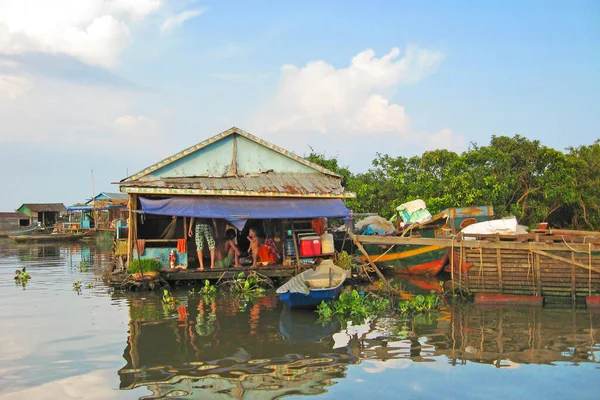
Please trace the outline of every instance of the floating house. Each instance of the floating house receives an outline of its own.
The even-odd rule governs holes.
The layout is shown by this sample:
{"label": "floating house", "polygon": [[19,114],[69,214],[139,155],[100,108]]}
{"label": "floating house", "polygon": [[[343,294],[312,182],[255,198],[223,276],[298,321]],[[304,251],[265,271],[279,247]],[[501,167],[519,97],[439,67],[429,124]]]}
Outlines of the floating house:
{"label": "floating house", "polygon": [[190,217],[216,219],[218,223],[218,240],[222,237],[226,229],[236,227],[238,245],[242,251],[248,247],[247,234],[249,228],[254,227],[273,240],[283,255],[284,243],[298,222],[308,227],[313,219],[325,217],[346,217],[351,213],[342,201],[356,195],[343,191],[341,176],[277,146],[237,128],[233,127],[150,166],[118,182],[121,192],[129,196],[130,233],[125,251],[128,257],[156,258],[168,265],[168,257],[172,250],[176,251],[177,265],[192,268],[198,265],[194,240],[188,236]]}
{"label": "floating house", "polygon": [[65,213],[67,210],[63,203],[24,203],[15,211],[17,212],[26,215],[29,220],[29,225],[37,223],[41,224],[43,226],[54,226],[57,222],[61,213]]}
{"label": "floating house", "polygon": [[125,219],[127,210],[128,198],[127,194],[102,192],[84,203],[72,205],[67,208],[69,213],[68,220],[65,224],[66,230],[85,230],[95,228],[115,228],[112,225],[115,220]]}
{"label": "floating house", "polygon": [[22,213],[16,212],[0,212],[0,236],[4,236],[8,234],[8,232],[16,231],[20,229],[24,229],[30,225],[30,220],[28,216]]}

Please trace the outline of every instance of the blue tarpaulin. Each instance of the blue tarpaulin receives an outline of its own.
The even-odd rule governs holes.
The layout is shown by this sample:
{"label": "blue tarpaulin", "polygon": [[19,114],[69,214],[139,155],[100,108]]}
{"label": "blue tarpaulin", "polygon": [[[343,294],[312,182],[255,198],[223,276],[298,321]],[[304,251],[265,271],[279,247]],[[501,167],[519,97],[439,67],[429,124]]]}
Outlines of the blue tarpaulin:
{"label": "blue tarpaulin", "polygon": [[350,215],[350,211],[344,204],[341,199],[279,198],[237,197],[216,197],[176,196],[165,199],[152,199],[140,197],[143,212],[150,214],[212,218],[223,218],[233,222],[251,219],[278,219],[289,218],[297,219],[323,217],[346,217]]}

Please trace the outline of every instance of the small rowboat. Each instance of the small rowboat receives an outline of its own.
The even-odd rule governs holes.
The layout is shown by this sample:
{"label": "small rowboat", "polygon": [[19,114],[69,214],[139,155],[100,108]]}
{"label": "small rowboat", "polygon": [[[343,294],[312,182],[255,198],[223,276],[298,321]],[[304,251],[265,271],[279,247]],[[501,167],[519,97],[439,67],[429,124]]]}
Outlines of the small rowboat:
{"label": "small rowboat", "polygon": [[81,233],[63,233],[61,234],[42,234],[20,235],[9,235],[9,239],[10,238],[18,243],[37,242],[48,242],[71,241],[77,241],[82,239],[85,234]]}
{"label": "small rowboat", "polygon": [[332,260],[324,260],[315,270],[311,269],[305,271],[295,276],[276,290],[280,299],[290,307],[309,307],[318,305],[323,301],[330,301],[338,297],[341,292],[343,284],[347,278],[346,271],[339,267],[333,264]]}

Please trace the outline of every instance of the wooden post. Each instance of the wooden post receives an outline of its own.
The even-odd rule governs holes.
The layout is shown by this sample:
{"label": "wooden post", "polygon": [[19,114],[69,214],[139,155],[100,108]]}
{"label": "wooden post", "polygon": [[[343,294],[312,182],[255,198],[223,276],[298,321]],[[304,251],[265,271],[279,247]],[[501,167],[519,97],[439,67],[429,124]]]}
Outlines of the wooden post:
{"label": "wooden post", "polygon": [[187,256],[187,246],[188,234],[187,221],[187,217],[183,217],[183,237],[186,242],[186,247],[185,245],[186,251],[186,270],[188,266],[189,268],[189,259]]}
{"label": "wooden post", "polygon": [[571,283],[572,301],[575,302],[576,300],[576,266],[574,263],[576,262],[575,257],[575,252],[571,251],[571,259],[573,263],[571,265]]}
{"label": "wooden post", "polygon": [[365,250],[362,244],[357,240],[356,241],[356,236],[352,234],[350,234],[350,235],[357,247],[363,254],[366,258],[368,262],[373,268],[378,276],[384,283],[389,292],[395,292],[394,288],[392,287],[375,264],[371,259],[369,255]]}
{"label": "wooden post", "polygon": [[298,274],[300,271],[301,265],[300,263],[299,250],[296,238],[297,237],[293,223],[292,224],[292,237],[295,251],[296,265],[296,269],[295,273]]}
{"label": "wooden post", "polygon": [[137,207],[137,195],[133,194],[129,194],[129,216],[128,227],[129,231],[128,236],[128,247],[127,260],[128,264],[129,264],[133,256],[134,236],[137,225],[135,222],[137,215],[133,212]]}
{"label": "wooden post", "polygon": [[[539,253],[536,252],[534,255],[534,266],[536,281],[537,292],[536,295],[538,296],[542,296],[541,277],[541,267],[540,262],[541,258]],[[535,234],[535,242],[539,244],[539,234]]]}
{"label": "wooden post", "polygon": [[[503,284],[502,263],[502,257],[501,250],[498,248],[496,251],[497,273],[498,271],[498,286],[500,293],[503,293]],[[496,242],[499,242],[500,240],[499,234],[496,234]]]}

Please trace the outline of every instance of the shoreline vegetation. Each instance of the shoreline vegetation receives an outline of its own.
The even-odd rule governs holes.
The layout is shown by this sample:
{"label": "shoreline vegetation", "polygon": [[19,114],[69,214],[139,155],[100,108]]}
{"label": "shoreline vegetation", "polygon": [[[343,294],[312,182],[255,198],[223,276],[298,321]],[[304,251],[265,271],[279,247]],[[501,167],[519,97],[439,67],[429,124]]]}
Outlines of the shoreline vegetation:
{"label": "shoreline vegetation", "polygon": [[502,136],[492,136],[490,144],[484,147],[472,142],[467,150],[459,154],[448,150],[433,150],[414,157],[393,156],[378,153],[368,172],[355,174],[346,167],[339,164],[337,158],[313,152],[305,158],[343,176],[344,190],[356,193],[357,198],[346,200],[346,205],[355,212],[376,212],[388,219],[399,204],[419,198],[423,199],[432,215],[446,208],[485,204],[493,205],[496,218],[516,215],[521,225],[534,226],[541,222],[547,222],[550,227],[580,230],[600,230],[600,193],[597,189],[600,185],[600,138],[592,144],[567,148],[565,153],[546,146],[539,141],[516,135],[512,137]]}

